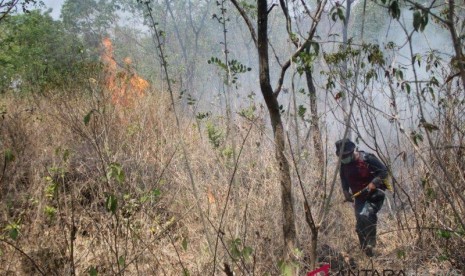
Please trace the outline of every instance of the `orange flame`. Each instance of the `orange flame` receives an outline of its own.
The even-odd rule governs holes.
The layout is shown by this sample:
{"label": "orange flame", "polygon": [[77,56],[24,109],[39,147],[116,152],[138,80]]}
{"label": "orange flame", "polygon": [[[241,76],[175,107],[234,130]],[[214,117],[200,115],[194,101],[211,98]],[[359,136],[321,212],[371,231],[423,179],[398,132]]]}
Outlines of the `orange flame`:
{"label": "orange flame", "polygon": [[149,83],[145,80],[137,75],[133,69],[131,69],[132,62],[129,57],[123,59],[127,69],[118,70],[113,51],[113,46],[111,41],[107,36],[102,42],[104,49],[101,59],[105,66],[106,80],[106,87],[110,93],[111,97],[111,103],[117,106],[132,107],[136,101],[144,97],[149,87]]}

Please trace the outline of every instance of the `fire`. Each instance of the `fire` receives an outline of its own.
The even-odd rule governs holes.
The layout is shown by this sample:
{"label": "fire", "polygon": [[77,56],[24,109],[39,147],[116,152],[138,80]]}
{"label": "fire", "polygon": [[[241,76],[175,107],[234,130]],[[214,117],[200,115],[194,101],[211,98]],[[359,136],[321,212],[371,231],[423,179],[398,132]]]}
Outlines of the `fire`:
{"label": "fire", "polygon": [[105,77],[106,86],[111,96],[111,103],[117,106],[128,107],[132,107],[136,101],[144,97],[149,87],[149,83],[144,79],[138,76],[132,67],[132,60],[128,57],[124,59],[125,68],[119,70],[113,54],[114,50],[111,40],[107,37],[102,40],[102,42],[104,49],[101,59],[105,66]]}

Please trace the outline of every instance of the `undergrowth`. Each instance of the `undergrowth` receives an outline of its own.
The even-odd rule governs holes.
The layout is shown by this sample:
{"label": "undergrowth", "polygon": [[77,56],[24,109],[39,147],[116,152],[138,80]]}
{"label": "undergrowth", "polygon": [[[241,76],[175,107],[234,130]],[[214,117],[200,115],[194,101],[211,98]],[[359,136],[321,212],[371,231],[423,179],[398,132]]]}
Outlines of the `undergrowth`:
{"label": "undergrowth", "polygon": [[[238,117],[235,125],[238,145],[243,144],[243,152],[237,165],[231,154],[224,154],[229,146],[222,144],[221,133],[226,128],[222,116],[211,116],[200,129],[198,121],[181,116],[182,131],[203,211],[208,219],[208,229],[204,229],[185,167],[168,94],[154,91],[130,107],[112,106],[105,96],[79,91],[49,94],[32,98],[21,98],[6,94],[1,97],[0,142],[3,157],[1,161],[0,196],[0,275],[220,275],[234,272],[238,275],[279,275],[282,244],[282,215],[272,141],[264,119],[263,110],[257,110],[254,117]],[[419,272],[433,272],[463,268],[463,255],[451,255],[461,243],[457,241],[464,233],[442,233],[435,230],[424,232],[421,242],[416,231],[409,230],[415,224],[399,226],[397,221],[414,216],[409,208],[390,208],[387,203],[380,218],[378,255],[373,261],[366,258],[357,247],[352,207],[338,193],[331,206],[330,215],[324,224],[319,242],[319,261],[330,263],[334,272],[346,269],[368,269]],[[296,192],[297,228],[300,246],[296,253],[295,263],[303,276],[308,270],[306,250],[310,242],[310,232],[305,223],[302,195]],[[300,168],[306,190],[313,204],[323,199],[313,196],[319,188],[312,180],[317,171],[309,158],[301,158]],[[209,236],[213,241],[218,236],[217,268],[213,268],[214,248],[207,242]],[[217,228],[224,211],[223,227]],[[229,183],[235,183],[228,195]],[[230,180],[236,168],[235,181]],[[391,207],[394,202],[390,195]]]}

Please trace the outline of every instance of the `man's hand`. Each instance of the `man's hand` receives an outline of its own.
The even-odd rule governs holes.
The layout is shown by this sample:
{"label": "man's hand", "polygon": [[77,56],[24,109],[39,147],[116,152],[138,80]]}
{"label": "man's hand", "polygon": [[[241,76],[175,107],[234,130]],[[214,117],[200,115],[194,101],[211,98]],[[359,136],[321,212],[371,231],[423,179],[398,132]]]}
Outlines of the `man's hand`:
{"label": "man's hand", "polygon": [[367,187],[369,191],[370,192],[375,191],[377,188],[375,184],[371,182],[370,182]]}
{"label": "man's hand", "polygon": [[352,202],[354,201],[352,197],[352,194],[348,191],[343,191],[344,195],[346,201]]}

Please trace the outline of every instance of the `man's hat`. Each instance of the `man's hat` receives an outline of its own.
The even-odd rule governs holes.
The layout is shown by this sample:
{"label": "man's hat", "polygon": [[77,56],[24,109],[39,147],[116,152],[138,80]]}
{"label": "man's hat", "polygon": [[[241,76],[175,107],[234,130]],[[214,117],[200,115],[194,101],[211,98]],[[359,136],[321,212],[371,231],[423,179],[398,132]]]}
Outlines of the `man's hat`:
{"label": "man's hat", "polygon": [[350,139],[346,138],[344,139],[339,140],[335,143],[336,149],[336,154],[339,155],[342,149],[342,155],[348,154],[354,151],[356,146],[355,145]]}

